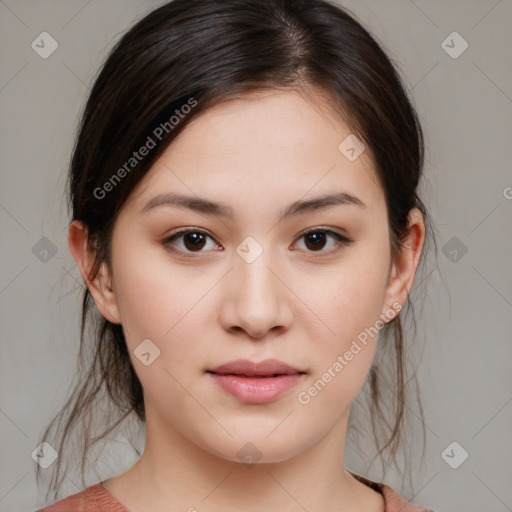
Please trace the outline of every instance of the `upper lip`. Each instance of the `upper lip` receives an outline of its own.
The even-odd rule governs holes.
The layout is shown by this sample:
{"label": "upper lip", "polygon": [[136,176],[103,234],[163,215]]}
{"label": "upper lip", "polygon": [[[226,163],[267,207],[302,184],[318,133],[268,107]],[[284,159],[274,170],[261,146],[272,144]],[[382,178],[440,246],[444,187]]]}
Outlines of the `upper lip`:
{"label": "upper lip", "polygon": [[244,359],[238,359],[238,360],[226,363],[217,367],[207,372],[221,374],[230,374],[252,376],[286,375],[297,374],[302,374],[306,372],[290,366],[281,361],[274,359],[267,359],[259,362],[255,362]]}

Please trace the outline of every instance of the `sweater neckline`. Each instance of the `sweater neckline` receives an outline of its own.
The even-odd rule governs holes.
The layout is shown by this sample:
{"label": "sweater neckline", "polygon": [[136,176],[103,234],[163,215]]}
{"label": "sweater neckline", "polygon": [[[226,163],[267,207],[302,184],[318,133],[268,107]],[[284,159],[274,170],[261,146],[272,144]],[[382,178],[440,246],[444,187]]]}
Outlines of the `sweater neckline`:
{"label": "sweater neckline", "polygon": [[[107,505],[110,507],[114,507],[112,512],[131,512],[128,508],[116,499],[104,486],[104,479],[92,487],[91,490],[98,499],[101,505]],[[389,500],[388,498],[389,494],[387,491],[387,486],[370,480],[358,474],[348,471],[351,475],[359,481],[382,495],[385,503],[385,511],[388,511]]]}

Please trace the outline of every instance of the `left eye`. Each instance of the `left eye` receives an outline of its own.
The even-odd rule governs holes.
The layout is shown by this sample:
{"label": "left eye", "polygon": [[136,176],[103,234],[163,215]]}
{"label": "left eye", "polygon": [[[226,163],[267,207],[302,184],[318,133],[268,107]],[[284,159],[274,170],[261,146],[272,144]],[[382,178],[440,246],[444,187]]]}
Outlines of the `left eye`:
{"label": "left eye", "polygon": [[326,237],[330,237],[334,239],[334,248],[327,251],[320,251],[314,250],[310,252],[322,252],[322,255],[325,254],[329,255],[335,252],[345,245],[349,245],[353,240],[331,230],[315,228],[304,232],[299,238],[300,239],[304,238],[306,241],[306,245],[309,250],[310,246],[314,249],[323,248],[325,244]]}
{"label": "left eye", "polygon": [[[315,228],[305,232],[300,235],[299,239],[305,238],[308,252],[320,252],[324,255],[329,255],[339,250],[342,246],[350,244],[353,240],[331,230],[325,229]],[[177,252],[205,252],[201,250],[206,244],[205,240],[209,238],[213,241],[214,239],[207,233],[201,230],[193,230],[189,229],[180,231],[163,240],[164,245],[171,246],[174,241],[179,239],[183,240],[184,249],[180,247]],[[325,240],[329,237],[334,238],[334,248],[327,251],[321,251],[326,244]],[[170,247],[171,250],[175,251],[175,248]]]}

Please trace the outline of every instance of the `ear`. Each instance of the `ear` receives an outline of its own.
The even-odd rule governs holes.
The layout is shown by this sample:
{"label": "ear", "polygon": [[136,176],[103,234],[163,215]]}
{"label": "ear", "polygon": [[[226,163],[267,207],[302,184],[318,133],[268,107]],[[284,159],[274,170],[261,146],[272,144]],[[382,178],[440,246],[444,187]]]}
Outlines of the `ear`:
{"label": "ear", "polygon": [[[400,248],[396,261],[391,263],[390,275],[386,290],[384,306],[388,311],[399,311],[403,306],[412,287],[417,268],[425,240],[425,226],[423,216],[417,208],[413,208],[410,212],[408,218],[408,231],[407,236],[403,243],[403,247]],[[388,317],[388,321],[392,319]]]}
{"label": "ear", "polygon": [[74,220],[69,224],[68,235],[68,244],[72,255],[78,267],[83,278],[86,283],[100,313],[110,322],[120,324],[121,320],[117,303],[114,292],[112,288],[112,280],[106,262],[102,262],[98,274],[94,279],[90,280],[90,271],[94,262],[95,251],[91,244],[87,231],[82,222]]}

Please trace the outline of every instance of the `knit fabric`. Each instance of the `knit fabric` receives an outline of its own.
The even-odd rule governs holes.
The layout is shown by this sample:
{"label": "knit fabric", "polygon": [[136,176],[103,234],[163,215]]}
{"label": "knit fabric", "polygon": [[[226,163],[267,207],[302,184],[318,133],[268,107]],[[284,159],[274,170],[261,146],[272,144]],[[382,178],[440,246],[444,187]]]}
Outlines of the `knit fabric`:
{"label": "knit fabric", "polygon": [[[38,510],[35,512],[131,512],[103,487],[103,482],[99,482],[73,495],[71,495],[55,503]],[[351,473],[358,480],[378,492],[382,493],[385,503],[385,512],[435,512],[434,510],[421,507],[409,502],[390,487],[385,484],[373,482],[357,474]]]}

